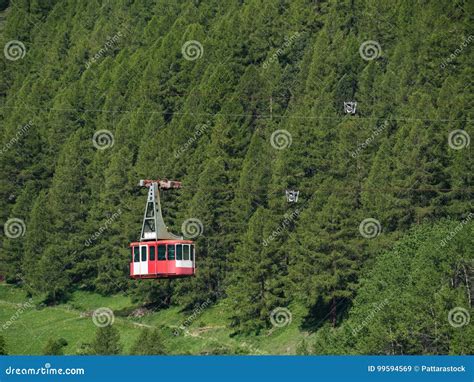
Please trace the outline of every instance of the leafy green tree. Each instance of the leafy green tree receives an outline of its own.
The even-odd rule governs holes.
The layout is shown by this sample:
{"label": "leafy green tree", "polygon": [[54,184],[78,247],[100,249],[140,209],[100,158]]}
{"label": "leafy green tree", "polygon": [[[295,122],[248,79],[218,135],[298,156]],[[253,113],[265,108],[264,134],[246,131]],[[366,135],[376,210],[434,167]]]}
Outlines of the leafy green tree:
{"label": "leafy green tree", "polygon": [[[343,341],[350,350],[362,354],[469,354],[474,333],[471,325],[466,324],[473,312],[470,299],[469,288],[468,267],[474,243],[472,239],[472,223],[463,226],[461,230],[455,230],[462,223],[451,221],[445,221],[433,225],[427,224],[417,227],[399,241],[393,249],[379,256],[373,268],[362,282],[348,320],[334,336],[338,342]],[[456,231],[456,235],[452,237],[451,233]]]}

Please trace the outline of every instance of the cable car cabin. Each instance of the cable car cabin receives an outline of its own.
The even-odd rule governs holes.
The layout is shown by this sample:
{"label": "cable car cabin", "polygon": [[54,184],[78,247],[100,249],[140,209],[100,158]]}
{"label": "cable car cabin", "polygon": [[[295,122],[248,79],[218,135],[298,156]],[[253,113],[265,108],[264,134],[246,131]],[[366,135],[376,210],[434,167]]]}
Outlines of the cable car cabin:
{"label": "cable car cabin", "polygon": [[195,273],[195,248],[194,243],[190,240],[184,240],[183,237],[177,236],[168,231],[163,219],[160,201],[160,190],[164,190],[181,188],[181,182],[164,179],[157,179],[153,180],[140,180],[139,186],[148,188],[148,193],[143,220],[141,233],[139,242],[134,242],[130,244],[131,252],[130,277],[135,279],[152,278],[171,278],[193,276]]}
{"label": "cable car cabin", "polygon": [[193,242],[189,240],[159,240],[157,241],[149,241],[135,242],[130,244],[132,260],[130,264],[130,277],[137,279],[146,278],[171,278],[191,276],[195,274],[195,248]]}

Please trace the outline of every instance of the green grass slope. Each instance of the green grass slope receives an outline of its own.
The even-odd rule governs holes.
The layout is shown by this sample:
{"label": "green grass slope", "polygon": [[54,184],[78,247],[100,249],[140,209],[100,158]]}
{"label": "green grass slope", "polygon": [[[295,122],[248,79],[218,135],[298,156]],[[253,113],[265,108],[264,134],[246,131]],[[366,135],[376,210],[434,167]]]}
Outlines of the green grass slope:
{"label": "green grass slope", "polygon": [[[287,326],[270,330],[260,336],[230,336],[232,331],[227,325],[229,312],[225,300],[220,303],[194,315],[195,319],[186,321],[193,313],[182,312],[176,307],[156,312],[146,312],[144,316],[138,317],[131,315],[137,308],[128,297],[121,295],[104,297],[94,293],[76,292],[68,303],[52,307],[42,306],[36,298],[32,300],[31,307],[23,305],[29,301],[22,289],[5,284],[0,284],[0,322],[7,327],[1,331],[5,338],[9,354],[40,355],[49,338],[65,338],[69,343],[64,350],[65,354],[76,354],[83,343],[91,343],[97,329],[92,320],[92,312],[99,307],[108,307],[114,311],[114,324],[119,330],[124,351],[127,355],[131,347],[138,337],[141,330],[146,327],[160,328],[168,354],[294,354],[299,344],[307,334],[298,330],[298,309],[294,309],[291,323]],[[182,325],[186,325],[186,330],[178,329]]]}

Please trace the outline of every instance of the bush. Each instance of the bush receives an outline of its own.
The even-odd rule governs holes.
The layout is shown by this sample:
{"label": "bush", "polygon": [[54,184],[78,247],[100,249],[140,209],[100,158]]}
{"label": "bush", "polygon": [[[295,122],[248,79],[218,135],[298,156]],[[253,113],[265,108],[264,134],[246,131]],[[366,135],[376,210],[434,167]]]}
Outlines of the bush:
{"label": "bush", "polygon": [[68,342],[63,338],[58,339],[54,340],[55,339],[50,338],[47,343],[44,349],[43,350],[43,354],[48,355],[63,355],[64,353],[63,348],[68,345]]}

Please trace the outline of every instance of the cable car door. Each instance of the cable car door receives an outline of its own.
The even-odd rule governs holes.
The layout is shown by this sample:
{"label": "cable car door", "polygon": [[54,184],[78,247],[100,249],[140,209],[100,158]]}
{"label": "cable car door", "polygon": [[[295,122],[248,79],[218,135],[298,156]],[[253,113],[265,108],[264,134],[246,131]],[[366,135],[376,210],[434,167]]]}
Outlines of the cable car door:
{"label": "cable car door", "polygon": [[147,275],[148,273],[148,256],[147,245],[140,245],[140,275]]}
{"label": "cable car door", "polygon": [[139,246],[133,246],[132,249],[132,262],[133,272],[133,276],[138,275],[140,275],[140,251]]}
{"label": "cable car door", "polygon": [[167,273],[170,274],[174,274],[176,273],[176,269],[175,264],[176,263],[175,258],[175,245],[173,244],[168,244],[167,247],[167,252],[168,258],[167,256],[168,261],[166,262],[167,264]]}
{"label": "cable car door", "polygon": [[157,273],[156,266],[156,248],[154,244],[153,244],[149,246],[148,251],[148,270],[149,274],[153,275]]}
{"label": "cable car door", "polygon": [[157,263],[156,261],[157,266],[156,273],[159,274],[166,274],[167,270],[166,251],[166,245],[164,244],[158,244],[157,249]]}

